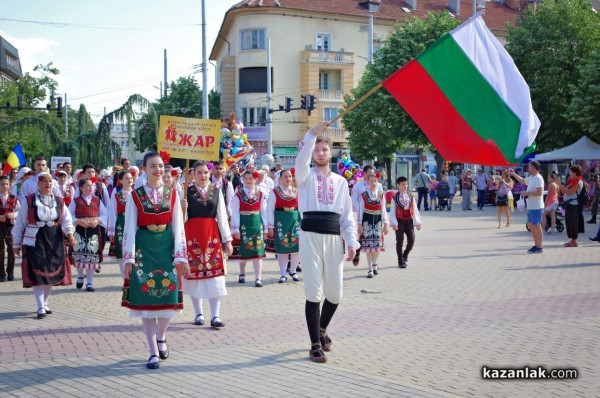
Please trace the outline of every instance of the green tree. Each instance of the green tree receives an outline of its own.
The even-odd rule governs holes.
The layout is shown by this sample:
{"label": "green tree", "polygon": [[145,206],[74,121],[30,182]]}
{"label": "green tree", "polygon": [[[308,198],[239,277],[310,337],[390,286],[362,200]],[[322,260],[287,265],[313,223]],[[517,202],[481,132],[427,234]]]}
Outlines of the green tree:
{"label": "green tree", "polygon": [[[430,145],[429,141],[412,119],[385,89],[380,89],[344,117],[344,126],[351,133],[348,139],[354,159],[372,159],[376,157],[386,162],[389,176],[389,167],[395,152],[404,149],[408,143],[417,147]],[[367,67],[357,87],[352,90],[352,95],[345,98],[346,107],[349,106],[403,65],[421,53],[441,36],[457,26],[459,22],[444,10],[439,13],[429,12],[425,19],[411,18],[402,25],[397,25],[392,33],[384,42],[382,46],[374,55],[374,62]]]}
{"label": "green tree", "polygon": [[541,127],[536,141],[541,151],[553,149],[572,143],[581,136],[581,119],[570,114],[567,109],[573,98],[572,86],[577,86],[581,76],[581,71],[577,66],[586,62],[593,50],[600,48],[600,25],[598,17],[593,11],[588,0],[541,0],[538,7],[530,7],[523,13],[521,23],[516,28],[509,28],[507,49],[530,87],[534,109],[541,121]]}
{"label": "green tree", "polygon": [[590,56],[579,68],[580,79],[576,85],[571,85],[572,93],[572,100],[568,107],[568,116],[570,120],[578,124],[583,132],[591,139],[597,142],[600,142],[600,49],[596,49]]}

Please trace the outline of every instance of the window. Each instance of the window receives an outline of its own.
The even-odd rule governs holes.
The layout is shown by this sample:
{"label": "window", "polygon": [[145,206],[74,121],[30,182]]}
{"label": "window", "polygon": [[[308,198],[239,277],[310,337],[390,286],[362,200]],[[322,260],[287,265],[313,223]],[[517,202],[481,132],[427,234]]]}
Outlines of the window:
{"label": "window", "polygon": [[[338,108],[332,107],[325,107],[324,109],[323,107],[324,115],[323,120],[326,121],[332,120],[334,118],[339,114],[339,112]],[[333,128],[339,128],[339,120],[338,120],[330,126]]]}
{"label": "window", "polygon": [[245,126],[266,126],[266,108],[242,108],[242,115],[243,115],[242,119]]}
{"label": "window", "polygon": [[[267,67],[251,67],[249,68],[239,68],[239,94],[248,93],[267,93]],[[273,68],[271,68],[271,88],[274,88],[273,81]]]}
{"label": "window", "polygon": [[317,33],[316,36],[316,50],[326,52],[330,51],[331,45],[331,34],[329,33]]}
{"label": "window", "polygon": [[319,75],[319,89],[324,90],[328,90],[329,88],[329,73],[325,72],[320,72]]}
{"label": "window", "polygon": [[255,29],[251,30],[241,30],[241,50],[245,50],[266,49],[266,38],[265,29]]}
{"label": "window", "polygon": [[13,68],[18,68],[18,59],[7,52],[6,53],[6,61],[7,65]]}

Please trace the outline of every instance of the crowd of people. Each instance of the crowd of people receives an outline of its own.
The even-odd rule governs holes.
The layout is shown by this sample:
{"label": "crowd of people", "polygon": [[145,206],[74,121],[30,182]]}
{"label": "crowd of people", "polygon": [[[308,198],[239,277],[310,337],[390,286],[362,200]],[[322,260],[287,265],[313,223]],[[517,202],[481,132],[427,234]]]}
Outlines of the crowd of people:
{"label": "crowd of people", "polygon": [[[110,170],[98,170],[89,163],[74,172],[71,163],[62,163],[51,174],[43,157],[34,158],[33,169],[24,167],[0,178],[0,282],[14,280],[15,256],[21,255],[23,287],[33,288],[39,320],[52,313],[49,303],[52,286],[72,286],[71,267],[76,271],[76,289],[94,292],[94,275],[102,270],[105,243],[109,243],[109,255],[118,259],[123,282],[122,306],[129,309],[131,318],[141,318],[149,350],[148,369],[156,369],[169,355],[166,333],[172,318],[182,310],[184,294],[189,295],[194,311],[193,324],[205,325],[203,301],[209,301],[211,326],[217,330],[226,326],[220,316],[221,299],[228,294],[224,277],[228,274],[228,260],[239,260],[238,283],[246,283],[247,262],[252,261],[254,286],[262,288],[262,261],[268,251],[276,254],[279,270],[279,283],[301,281],[298,272],[302,271],[306,298],[305,313],[310,343],[309,358],[316,362],[326,362],[333,345],[327,329],[342,298],[343,259],[359,265],[361,251],[368,268],[366,278],[373,278],[380,273],[378,259],[390,228],[395,232],[398,268],[406,268],[415,242],[415,231],[422,228],[421,203],[428,210],[450,208],[455,195],[462,190],[462,210],[471,210],[471,191],[477,187],[477,208],[483,209],[490,186],[494,187],[499,229],[504,216],[509,227],[515,184],[522,184],[521,197],[526,198],[528,225],[535,243],[528,253],[543,253],[543,233],[555,231],[560,194],[566,215],[567,247],[575,247],[583,226],[581,191],[593,189],[592,220],[595,224],[600,188],[600,177],[596,176],[593,187],[586,186],[579,165],[572,166],[565,184],[553,173],[549,175],[546,199],[539,163],[533,161],[528,164],[529,177],[523,178],[512,169],[504,169],[499,176],[488,177],[479,169],[474,177],[468,169],[460,176],[443,172],[439,182],[423,170],[415,178],[417,200],[410,192],[408,179],[402,175],[396,181],[396,190],[384,191],[377,171],[369,164],[362,169],[363,179],[350,188],[346,179],[331,171],[332,142],[320,134],[329,126],[326,121],[308,132],[301,142],[295,168],[285,169],[277,163],[274,168],[235,164],[228,170],[223,162],[196,161],[186,176],[182,169],[168,165],[160,153],[148,152],[139,168],[124,159]],[[591,240],[600,241],[600,231]]]}

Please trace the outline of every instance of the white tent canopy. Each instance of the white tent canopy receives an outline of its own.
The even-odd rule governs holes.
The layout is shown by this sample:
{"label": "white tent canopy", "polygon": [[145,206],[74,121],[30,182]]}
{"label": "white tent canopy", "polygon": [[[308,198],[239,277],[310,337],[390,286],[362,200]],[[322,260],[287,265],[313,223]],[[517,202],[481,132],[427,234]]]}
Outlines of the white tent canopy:
{"label": "white tent canopy", "polygon": [[595,143],[584,135],[582,138],[573,144],[563,148],[549,152],[535,155],[535,160],[544,162],[545,161],[570,160],[593,160],[600,159],[600,144]]}

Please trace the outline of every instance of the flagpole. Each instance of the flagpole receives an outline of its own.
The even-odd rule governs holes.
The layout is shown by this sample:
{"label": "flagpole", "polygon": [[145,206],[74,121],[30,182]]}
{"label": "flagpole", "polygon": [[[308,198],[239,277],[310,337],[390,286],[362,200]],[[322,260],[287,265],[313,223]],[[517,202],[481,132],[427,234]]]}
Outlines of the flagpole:
{"label": "flagpole", "polygon": [[343,117],[366,99],[377,91],[383,86],[383,82],[381,82],[370,90],[360,98],[349,106],[349,107],[345,109],[334,118],[328,122],[331,124],[335,123],[335,122]]}

